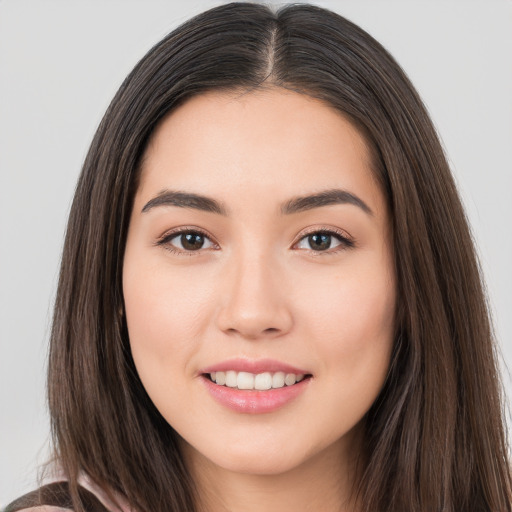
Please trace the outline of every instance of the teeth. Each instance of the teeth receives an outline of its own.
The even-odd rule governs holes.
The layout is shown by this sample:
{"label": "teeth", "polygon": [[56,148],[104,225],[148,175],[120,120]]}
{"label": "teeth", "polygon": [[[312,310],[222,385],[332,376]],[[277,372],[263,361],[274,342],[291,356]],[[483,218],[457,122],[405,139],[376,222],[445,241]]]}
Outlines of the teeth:
{"label": "teeth", "polygon": [[255,379],[253,374],[245,372],[239,372],[236,381],[237,379],[237,385],[238,389],[240,389],[249,390],[254,389],[254,383]]}
{"label": "teeth", "polygon": [[275,388],[280,388],[284,386],[285,382],[285,376],[284,372],[276,372],[272,377],[272,387]]}
{"label": "teeth", "polygon": [[237,372],[233,371],[228,371],[227,373],[226,371],[225,385],[233,388],[237,387]]}
{"label": "teeth", "polygon": [[254,380],[254,386],[256,390],[267,390],[272,388],[272,376],[270,373],[266,372],[256,375],[256,376]]}
{"label": "teeth", "polygon": [[254,374],[247,372],[241,372],[229,371],[225,372],[219,371],[210,373],[210,377],[212,381],[219,385],[224,385],[228,387],[235,388],[242,390],[265,390],[283,388],[285,385],[290,386],[303,380],[305,376],[304,374],[298,374],[279,372],[274,373],[266,372],[258,374]]}
{"label": "teeth", "polygon": [[291,374],[286,374],[285,380],[285,384],[288,386],[295,384],[296,380],[296,376],[297,375],[289,373]]}

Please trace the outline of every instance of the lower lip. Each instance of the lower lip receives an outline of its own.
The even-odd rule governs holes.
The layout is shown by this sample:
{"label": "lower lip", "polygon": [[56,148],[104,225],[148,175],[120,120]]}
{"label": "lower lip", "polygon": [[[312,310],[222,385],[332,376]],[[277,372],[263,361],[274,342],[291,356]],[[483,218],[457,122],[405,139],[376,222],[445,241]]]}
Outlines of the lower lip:
{"label": "lower lip", "polygon": [[307,378],[291,386],[263,391],[249,390],[241,390],[216,384],[206,377],[202,376],[201,378],[212,397],[223,406],[240,413],[251,414],[261,414],[275,411],[283,407],[294,399],[306,389],[311,379]]}

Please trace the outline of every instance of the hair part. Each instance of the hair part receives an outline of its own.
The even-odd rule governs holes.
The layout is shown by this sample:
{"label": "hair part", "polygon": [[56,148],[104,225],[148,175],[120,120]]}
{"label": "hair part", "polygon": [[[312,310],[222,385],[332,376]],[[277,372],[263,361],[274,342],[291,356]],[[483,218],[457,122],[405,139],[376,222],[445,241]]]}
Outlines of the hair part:
{"label": "hair part", "polygon": [[123,315],[122,268],[128,225],[144,152],[157,125],[185,100],[207,91],[224,90],[247,92],[267,87],[281,87],[317,98],[341,112],[361,131],[372,153],[374,172],[386,196],[391,214],[398,293],[396,339],[387,382],[365,421],[365,463],[357,491],[366,512],[510,511],[512,497],[495,350],[479,268],[465,215],[436,132],[418,95],[397,63],[378,42],[353,23],[327,10],[304,4],[287,6],[275,12],[265,6],[249,3],[233,3],[209,10],[179,27],[149,51],[125,80],[105,114],[92,143],[79,178],[67,228],[51,336],[48,391],[55,451],[74,493],[75,510],[81,511],[76,480],[83,471],[108,494],[120,493],[137,511],[196,511],[196,491],[180,452],[177,434],[156,409],[140,382],[130,351],[126,321]]}

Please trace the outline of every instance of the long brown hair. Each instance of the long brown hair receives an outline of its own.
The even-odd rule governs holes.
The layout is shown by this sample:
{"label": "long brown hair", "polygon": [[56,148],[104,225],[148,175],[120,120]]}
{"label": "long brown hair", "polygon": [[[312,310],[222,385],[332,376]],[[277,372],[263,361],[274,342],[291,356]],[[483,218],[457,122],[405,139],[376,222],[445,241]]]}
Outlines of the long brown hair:
{"label": "long brown hair", "polygon": [[141,384],[130,353],[127,326],[123,315],[122,264],[128,224],[141,162],[147,143],[159,122],[185,100],[208,90],[248,90],[264,87],[282,87],[318,98],[342,112],[359,128],[372,151],[374,172],[381,184],[391,211],[398,288],[397,331],[391,367],[383,390],[366,417],[365,453],[367,462],[358,490],[366,512],[416,512],[511,511],[511,483],[495,349],[486,301],[469,228],[441,145],[423,104],[401,68],[379,43],[353,23],[327,10],[303,4],[287,6],[275,12],[265,6],[243,2],[216,7],[185,23],[150,50],[125,80],[103,118],[84,163],[69,218],[51,336],[48,390],[56,457],[75,491],[75,510],[81,510],[76,489],[78,474],[85,473],[107,492],[120,493],[136,510],[148,512],[196,511],[194,486],[180,453],[175,431],[159,414]]}

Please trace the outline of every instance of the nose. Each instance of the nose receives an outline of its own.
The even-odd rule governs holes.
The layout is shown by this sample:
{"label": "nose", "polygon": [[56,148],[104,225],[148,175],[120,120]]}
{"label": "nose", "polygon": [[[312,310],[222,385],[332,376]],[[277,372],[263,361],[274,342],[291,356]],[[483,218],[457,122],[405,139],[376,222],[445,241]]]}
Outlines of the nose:
{"label": "nose", "polygon": [[249,256],[233,258],[229,269],[224,277],[221,303],[217,318],[218,328],[228,334],[251,340],[276,338],[290,331],[293,324],[293,319],[289,302],[290,298],[283,284],[282,273],[270,257],[261,254]]}

